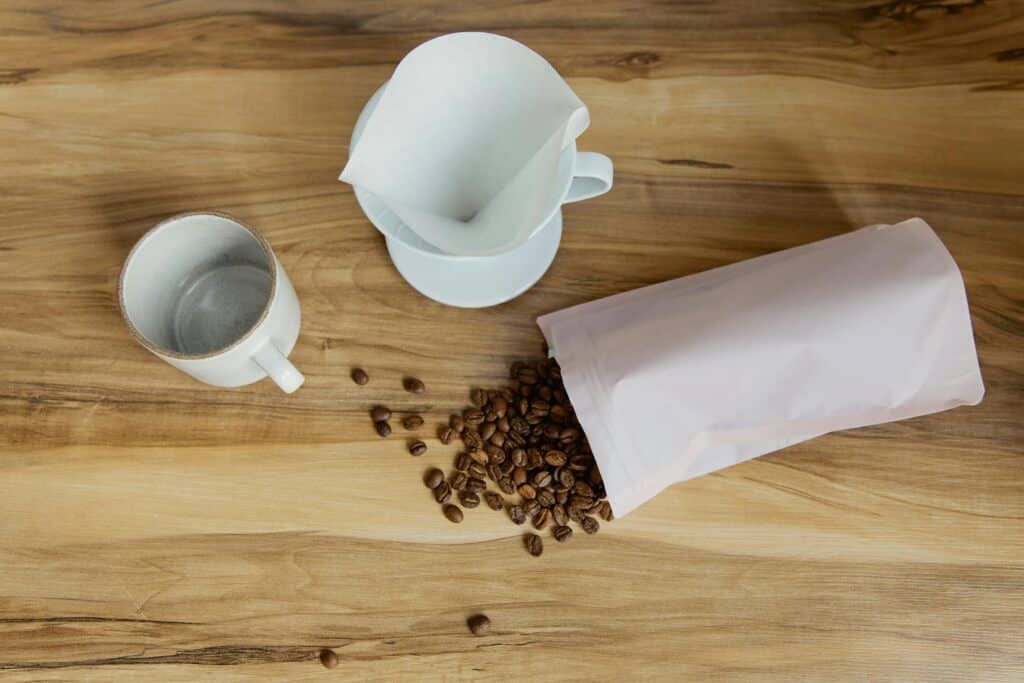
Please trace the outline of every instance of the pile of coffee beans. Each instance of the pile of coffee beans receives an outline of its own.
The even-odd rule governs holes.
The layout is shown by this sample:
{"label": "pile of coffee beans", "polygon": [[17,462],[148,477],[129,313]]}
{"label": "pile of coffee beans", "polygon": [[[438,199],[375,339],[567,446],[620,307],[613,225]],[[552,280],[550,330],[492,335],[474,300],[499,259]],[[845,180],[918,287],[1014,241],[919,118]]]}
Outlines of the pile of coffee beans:
{"label": "pile of coffee beans", "polygon": [[[515,525],[530,523],[537,532],[550,528],[551,536],[560,544],[572,539],[572,522],[587,534],[595,534],[600,527],[597,517],[610,522],[612,514],[601,475],[564,387],[559,366],[553,358],[527,363],[518,361],[511,364],[509,384],[492,390],[472,389],[469,407],[454,415],[439,429],[438,438],[445,445],[461,439],[464,449],[456,455],[451,473],[446,477],[442,471],[432,467],[423,478],[447,520],[457,524],[464,520],[464,510],[480,507],[481,502],[493,511],[504,511]],[[380,437],[391,435],[391,410],[378,405],[369,414]],[[537,533],[528,533],[523,540],[530,555],[541,556],[544,542]],[[409,393],[420,394],[426,390],[421,380],[407,376],[402,384]],[[410,414],[401,420],[406,430],[417,430],[424,422],[420,415]],[[420,439],[408,443],[409,454],[424,455],[428,446]],[[353,371],[353,381],[362,385],[369,381],[365,371]]]}
{"label": "pile of coffee beans", "polygon": [[[508,386],[493,390],[474,389],[470,394],[471,405],[451,417],[438,435],[443,444],[460,438],[465,450],[456,456],[453,471],[445,482],[432,472],[428,481],[439,503],[446,504],[455,490],[463,508],[476,508],[482,497],[487,506],[495,511],[505,510],[512,523],[523,525],[528,521],[538,532],[550,527],[552,537],[562,544],[573,537],[572,522],[588,534],[596,533],[600,526],[596,516],[610,522],[612,515],[600,473],[565,390],[557,362],[550,359],[529,363],[512,363]],[[540,535],[530,533],[525,540],[527,551],[538,557],[544,549]],[[453,522],[461,521],[463,515],[451,516],[446,505],[445,516]]]}

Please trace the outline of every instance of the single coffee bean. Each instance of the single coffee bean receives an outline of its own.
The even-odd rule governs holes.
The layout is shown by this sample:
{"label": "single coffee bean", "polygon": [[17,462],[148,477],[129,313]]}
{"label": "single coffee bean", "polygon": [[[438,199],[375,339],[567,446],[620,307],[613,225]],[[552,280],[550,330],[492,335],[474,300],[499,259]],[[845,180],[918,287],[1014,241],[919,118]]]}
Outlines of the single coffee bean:
{"label": "single coffee bean", "polygon": [[[569,412],[565,406],[560,403],[559,404],[553,405],[548,415],[554,420],[562,424],[568,416]],[[558,399],[556,394],[556,401]]]}
{"label": "single coffee bean", "polygon": [[562,543],[569,541],[573,534],[572,529],[567,526],[561,525],[552,527],[552,534],[557,542]]}
{"label": "single coffee bean", "polygon": [[504,462],[506,458],[504,450],[492,444],[486,444],[484,449],[488,456],[490,464],[500,464]]}
{"label": "single coffee bean", "polygon": [[556,503],[561,505],[565,505],[567,503],[569,494],[568,490],[562,489],[564,490],[556,490],[555,495]]}
{"label": "single coffee bean", "polygon": [[477,493],[482,493],[486,488],[486,483],[484,480],[474,477],[469,477],[465,485],[465,489]]}
{"label": "single coffee bean", "polygon": [[466,490],[459,493],[459,500],[462,505],[467,508],[474,508],[478,506],[480,502],[479,496],[474,492]]}
{"label": "single coffee bean", "polygon": [[594,492],[590,485],[586,482],[581,480],[577,480],[574,485],[574,491],[577,495],[589,498],[594,498]]}
{"label": "single coffee bean", "polygon": [[564,507],[561,505],[556,504],[551,509],[552,519],[555,525],[564,526],[568,523],[569,519]]}
{"label": "single coffee bean", "polygon": [[488,465],[486,475],[492,480],[496,482],[503,476],[499,466],[491,464],[492,465]]}
{"label": "single coffee bean", "polygon": [[533,517],[541,507],[539,503],[536,499],[529,499],[524,501],[523,507],[524,511],[528,517]]}
{"label": "single coffee bean", "polygon": [[565,465],[567,461],[566,455],[563,451],[555,450],[550,450],[544,456],[544,461],[549,465],[557,467]]}
{"label": "single coffee bean", "polygon": [[388,421],[391,417],[392,413],[386,406],[376,406],[370,411],[371,419],[375,422]]}
{"label": "single coffee bean", "polygon": [[[333,669],[337,667],[339,662],[339,659],[336,653],[329,649],[322,649],[319,654],[319,660],[322,665],[323,666],[328,669]],[[357,382],[357,384],[365,384],[365,382]]]}
{"label": "single coffee bean", "polygon": [[532,413],[539,416],[544,417],[548,415],[550,408],[550,406],[548,402],[542,399],[534,399],[530,404],[530,408]]}
{"label": "single coffee bean", "polygon": [[427,472],[424,478],[424,482],[428,488],[435,489],[444,482],[444,475],[442,471],[436,468],[430,468]]}
{"label": "single coffee bean", "polygon": [[422,426],[424,422],[423,418],[419,415],[413,414],[405,417],[402,421],[403,427],[408,430],[415,430]]}
{"label": "single coffee bean", "polygon": [[529,533],[524,538],[525,545],[528,551],[532,556],[537,557],[541,555],[543,551],[543,542],[540,536],[533,533]]}
{"label": "single coffee bean", "polygon": [[486,391],[487,399],[489,402],[492,401],[499,396],[499,392],[495,389],[491,389]]}
{"label": "single coffee bean", "polygon": [[533,526],[538,530],[543,530],[548,524],[551,518],[549,509],[544,508],[540,508],[533,517],[532,522]]}
{"label": "single coffee bean", "polygon": [[408,449],[411,455],[416,456],[420,456],[427,452],[427,447],[425,443],[421,441],[417,440],[409,444]]}
{"label": "single coffee bean", "polygon": [[490,491],[486,491],[483,495],[486,503],[491,509],[497,511],[503,509],[504,505],[504,499],[500,494]]}
{"label": "single coffee bean", "polygon": [[463,411],[463,419],[466,425],[469,426],[477,427],[483,423],[485,418],[484,413],[477,409],[468,408]]}
{"label": "single coffee bean", "polygon": [[572,488],[575,483],[575,478],[572,472],[566,468],[559,471],[557,478],[560,484],[568,488]]}
{"label": "single coffee bean", "polygon": [[485,412],[485,422],[490,423],[496,423],[498,419],[497,413],[493,410],[489,410]]}
{"label": "single coffee bean", "polygon": [[422,381],[413,377],[408,377],[404,379],[403,384],[405,390],[411,393],[418,394],[424,393],[426,387]]}
{"label": "single coffee bean", "polygon": [[552,482],[552,477],[550,472],[546,470],[538,470],[533,476],[532,481],[535,486],[543,488],[551,484]]}
{"label": "single coffee bean", "polygon": [[573,507],[569,506],[567,510],[568,515],[571,520],[578,523],[582,523],[582,520],[585,514],[577,507]]}
{"label": "single coffee bean", "polygon": [[516,433],[522,436],[526,436],[530,432],[530,427],[523,417],[518,416],[511,419],[510,422],[511,431]]}
{"label": "single coffee bean", "polygon": [[[521,385],[519,389],[519,395],[524,398],[528,398],[532,396],[533,390],[533,386],[528,384],[524,384],[520,383]],[[521,412],[525,413],[525,410],[521,411]]]}
{"label": "single coffee bean", "polygon": [[433,491],[436,502],[443,504],[450,500],[452,493],[451,485],[446,481],[442,481],[440,485],[433,489]]}
{"label": "single coffee bean", "polygon": [[487,401],[487,397],[486,392],[479,388],[471,389],[470,396],[470,402],[477,408],[483,408]]}
{"label": "single coffee bean", "polygon": [[545,487],[537,492],[537,501],[541,506],[549,508],[556,504],[555,497],[552,491]]}
{"label": "single coffee bean", "polygon": [[454,437],[455,431],[449,426],[447,427],[442,427],[439,431],[439,439],[442,444],[446,445],[450,444]]}
{"label": "single coffee bean", "polygon": [[374,423],[375,430],[376,430],[380,437],[388,437],[391,433],[391,429],[390,424],[386,421],[378,421]]}
{"label": "single coffee bean", "polygon": [[537,387],[536,394],[538,397],[546,401],[551,401],[553,393],[549,385],[542,385]]}
{"label": "single coffee bean", "polygon": [[527,367],[522,369],[517,373],[516,378],[520,383],[527,385],[532,385],[537,383],[538,379],[538,373],[532,368]]}
{"label": "single coffee bean", "polygon": [[502,418],[506,415],[508,407],[508,403],[506,399],[499,394],[492,402],[492,409],[498,418]]}
{"label": "single coffee bean", "polygon": [[503,388],[499,391],[500,396],[505,399],[507,403],[511,403],[516,399],[516,395],[517,383],[513,381],[510,385]]}
{"label": "single coffee bean", "polygon": [[457,433],[461,434],[465,428],[465,424],[463,419],[460,415],[454,414],[450,416],[449,422],[449,426]]}
{"label": "single coffee bean", "polygon": [[463,511],[458,507],[451,504],[446,504],[443,509],[443,513],[448,520],[454,523],[460,523],[463,519]]}
{"label": "single coffee bean", "polygon": [[511,460],[515,466],[519,467],[523,467],[526,465],[527,459],[525,450],[522,448],[515,448],[511,453]]}
{"label": "single coffee bean", "polygon": [[569,462],[569,468],[576,472],[586,472],[590,468],[592,460],[588,455],[574,455]]}
{"label": "single coffee bean", "polygon": [[469,457],[475,462],[485,466],[490,464],[490,460],[488,455],[483,451],[478,450],[474,450],[469,452]]}
{"label": "single coffee bean", "polygon": [[529,411],[529,405],[528,394],[524,395],[518,400],[516,405],[518,414],[521,416],[525,416]]}
{"label": "single coffee bean", "polygon": [[456,490],[463,490],[466,486],[468,479],[469,479],[466,473],[462,472],[457,472],[450,476],[449,481],[452,488]]}
{"label": "single coffee bean", "polygon": [[540,467],[545,463],[538,448],[531,448],[527,450],[528,460],[527,467],[530,469],[535,469]]}
{"label": "single coffee bean", "polygon": [[588,474],[588,478],[591,483],[596,486],[603,484],[603,479],[599,470],[595,466]]}
{"label": "single coffee bean", "polygon": [[463,442],[468,448],[478,449],[482,447],[483,443],[478,433],[474,429],[467,428],[461,434]]}
{"label": "single coffee bean", "polygon": [[598,513],[601,507],[601,500],[597,500],[595,499],[588,508],[587,511],[593,513]]}
{"label": "single coffee bean", "polygon": [[479,478],[483,478],[487,476],[487,472],[486,468],[478,463],[474,462],[468,467],[467,473],[471,476]]}
{"label": "single coffee bean", "polygon": [[611,507],[607,500],[601,501],[600,506],[598,512],[602,519],[607,522],[613,520],[613,515]]}
{"label": "single coffee bean", "polygon": [[524,468],[520,467],[516,467],[513,471],[512,475],[512,479],[514,483],[518,486],[526,483],[528,478],[527,472]]}
{"label": "single coffee bean", "polygon": [[510,519],[517,525],[522,525],[526,520],[526,514],[522,507],[518,505],[512,505],[508,507]]}
{"label": "single coffee bean", "polygon": [[580,523],[583,530],[588,534],[593,534],[598,532],[600,526],[595,518],[586,515]]}
{"label": "single coffee bean", "polygon": [[570,443],[578,440],[580,433],[578,429],[569,426],[568,428],[562,429],[559,435],[559,440],[563,443]]}
{"label": "single coffee bean", "polygon": [[510,476],[514,470],[516,466],[509,460],[507,460],[498,466],[503,476]]}
{"label": "single coffee bean", "polygon": [[504,434],[506,434],[510,431],[511,427],[508,417],[503,416],[498,419],[497,425],[498,431]]}
{"label": "single coffee bean", "polygon": [[472,616],[468,619],[467,623],[470,630],[474,635],[479,636],[485,635],[489,632],[491,624],[490,620],[487,616],[480,614]]}
{"label": "single coffee bean", "polygon": [[553,440],[557,440],[560,433],[561,429],[559,425],[554,423],[550,423],[543,426],[543,433],[546,438]]}
{"label": "single coffee bean", "polygon": [[470,465],[473,461],[468,454],[463,452],[458,454],[455,459],[454,463],[457,470],[462,471],[466,471]]}
{"label": "single coffee bean", "polygon": [[526,438],[517,432],[513,431],[509,431],[506,435],[506,441],[505,446],[514,448],[519,447],[523,447],[526,443]]}
{"label": "single coffee bean", "polygon": [[511,478],[505,477],[498,480],[498,485],[501,490],[505,493],[510,495],[515,493],[516,487],[514,483]]}
{"label": "single coffee bean", "polygon": [[356,367],[351,372],[351,377],[354,382],[358,385],[362,386],[367,384],[369,380],[369,376],[364,369]]}
{"label": "single coffee bean", "polygon": [[481,438],[485,441],[489,440],[496,432],[496,425],[492,422],[486,422],[481,425],[479,433],[480,433]]}
{"label": "single coffee bean", "polygon": [[491,436],[489,440],[491,444],[500,448],[504,446],[506,439],[505,434],[499,431]]}

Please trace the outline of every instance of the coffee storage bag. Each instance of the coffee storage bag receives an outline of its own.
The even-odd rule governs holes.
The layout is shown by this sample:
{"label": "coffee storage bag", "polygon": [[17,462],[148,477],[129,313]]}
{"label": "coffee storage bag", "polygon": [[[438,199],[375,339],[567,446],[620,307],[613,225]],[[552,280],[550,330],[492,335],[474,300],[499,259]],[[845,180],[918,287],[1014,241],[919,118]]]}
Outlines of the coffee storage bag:
{"label": "coffee storage bag", "polygon": [[872,226],[829,239],[602,299],[545,315],[538,320],[601,471],[613,511],[621,517],[672,484],[735,464],[832,431],[898,420],[979,402],[984,392],[962,278],[956,264],[933,230],[917,217],[896,225]]}

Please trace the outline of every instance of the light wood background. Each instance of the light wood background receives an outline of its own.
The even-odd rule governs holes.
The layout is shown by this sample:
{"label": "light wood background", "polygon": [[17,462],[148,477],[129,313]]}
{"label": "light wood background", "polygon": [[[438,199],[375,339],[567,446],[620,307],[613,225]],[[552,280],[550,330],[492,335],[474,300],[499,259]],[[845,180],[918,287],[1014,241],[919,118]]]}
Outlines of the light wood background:
{"label": "light wood background", "polygon": [[[20,2],[0,3],[0,677],[10,680],[361,680],[1021,681],[1024,676],[1024,5],[1020,0],[724,0],[720,2],[490,2],[292,1]],[[444,520],[419,480],[426,465],[448,463],[454,450],[431,440],[427,457],[411,459],[399,438],[377,439],[365,415],[370,404],[428,411],[432,424],[466,399],[469,386],[498,382],[511,359],[541,353],[535,316],[561,307],[827,237],[870,223],[896,222],[918,214],[933,224],[963,269],[988,394],[979,407],[825,437],[671,489],[627,518],[531,559],[520,546],[521,529],[483,508],[456,527]],[[489,29],[520,39],[548,58],[590,107],[593,123],[579,145],[613,157],[617,184],[608,196],[566,208],[563,249],[539,285],[512,303],[488,310],[456,310],[423,299],[403,284],[347,186],[336,181],[359,108],[409,49],[434,35],[464,29]],[[288,398],[266,382],[230,392],[200,385],[135,346],[118,316],[114,284],[133,240],[165,216],[195,208],[229,211],[263,229],[298,288],[304,324],[293,358],[309,379]],[[492,616],[494,633],[474,639],[463,620],[478,609]],[[403,373],[418,374],[430,388],[420,400],[398,388]],[[314,658],[322,645],[337,648],[341,666],[328,673]],[[347,377],[356,363],[371,372],[372,384],[358,389]]]}

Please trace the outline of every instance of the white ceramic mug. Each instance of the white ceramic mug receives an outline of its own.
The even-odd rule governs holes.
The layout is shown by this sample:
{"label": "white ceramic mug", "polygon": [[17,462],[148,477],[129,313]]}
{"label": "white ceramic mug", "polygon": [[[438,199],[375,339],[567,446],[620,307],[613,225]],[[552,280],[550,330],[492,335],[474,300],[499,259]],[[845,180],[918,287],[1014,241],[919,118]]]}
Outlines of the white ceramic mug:
{"label": "white ceramic mug", "polygon": [[188,213],[169,218],[147,232],[135,245],[122,268],[118,292],[123,317],[136,340],[152,353],[202,382],[221,387],[234,387],[249,384],[270,376],[286,394],[295,391],[305,379],[287,358],[296,343],[300,326],[300,309],[295,290],[266,240],[256,230],[226,215],[217,213]]}

